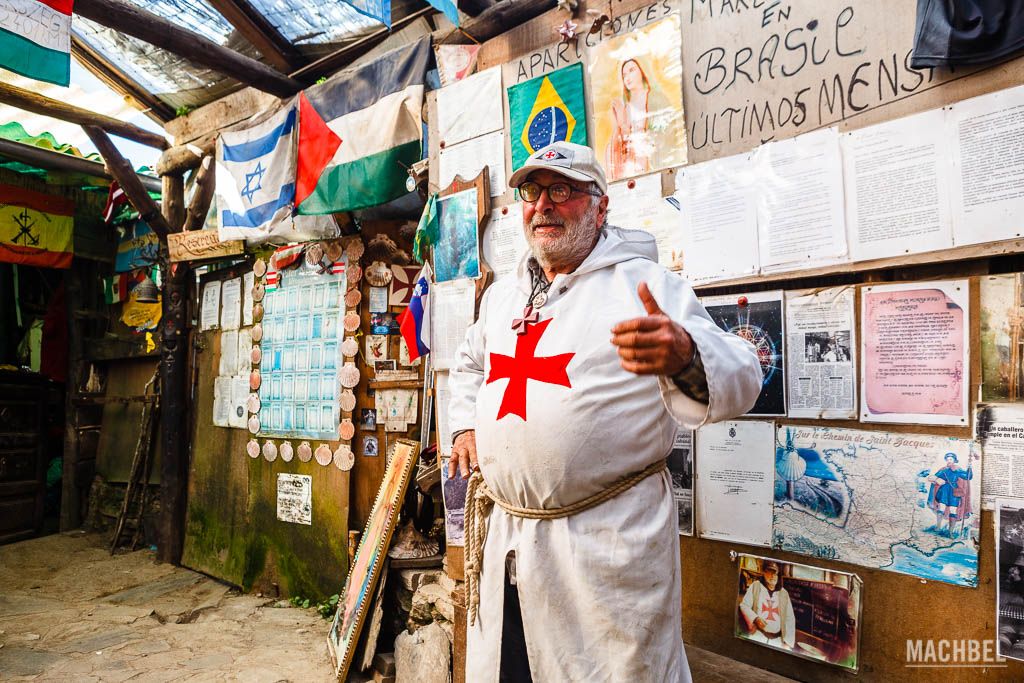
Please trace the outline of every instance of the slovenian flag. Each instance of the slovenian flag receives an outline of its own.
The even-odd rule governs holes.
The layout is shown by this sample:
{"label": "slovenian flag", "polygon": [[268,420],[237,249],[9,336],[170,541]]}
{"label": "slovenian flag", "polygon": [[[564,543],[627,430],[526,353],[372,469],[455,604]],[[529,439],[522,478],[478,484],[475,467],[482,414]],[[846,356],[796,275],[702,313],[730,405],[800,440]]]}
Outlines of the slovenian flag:
{"label": "slovenian flag", "polygon": [[315,215],[354,210],[380,205],[406,195],[407,168],[421,159],[422,111],[426,73],[434,64],[428,36],[416,43],[391,51],[373,62],[349,72],[343,72],[321,84],[311,87],[299,95],[299,125],[296,186],[296,206],[299,214]]}
{"label": "slovenian flag", "polygon": [[249,128],[224,132],[217,139],[216,179],[215,188],[219,218],[219,237],[221,241],[240,240],[257,243],[272,239],[278,242],[294,242],[333,237],[339,233],[332,216],[312,217],[293,217],[295,198],[296,137],[298,111],[294,101],[258,125]]}
{"label": "slovenian flag", "polygon": [[432,274],[429,264],[425,264],[416,279],[412,297],[406,310],[401,313],[398,319],[401,335],[409,350],[409,359],[413,361],[429,353],[430,335],[430,318],[429,295]]}
{"label": "slovenian flag", "polygon": [[23,76],[67,87],[70,81],[70,31],[73,0],[0,0],[0,16],[5,17],[0,24],[0,66]]}

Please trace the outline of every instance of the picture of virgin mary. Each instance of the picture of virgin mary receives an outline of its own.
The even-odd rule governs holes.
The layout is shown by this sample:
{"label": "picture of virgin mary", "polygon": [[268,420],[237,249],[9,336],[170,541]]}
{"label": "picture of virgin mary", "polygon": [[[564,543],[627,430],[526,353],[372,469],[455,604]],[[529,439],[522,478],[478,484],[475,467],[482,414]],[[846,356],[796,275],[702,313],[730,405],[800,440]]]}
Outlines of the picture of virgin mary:
{"label": "picture of virgin mary", "polygon": [[622,86],[622,97],[611,101],[611,110],[613,121],[613,133],[605,151],[606,168],[611,177],[619,178],[644,174],[654,169],[655,158],[657,151],[673,144],[671,137],[671,120],[675,113],[667,99],[656,86],[652,85],[638,59],[629,58],[623,62],[620,71]]}

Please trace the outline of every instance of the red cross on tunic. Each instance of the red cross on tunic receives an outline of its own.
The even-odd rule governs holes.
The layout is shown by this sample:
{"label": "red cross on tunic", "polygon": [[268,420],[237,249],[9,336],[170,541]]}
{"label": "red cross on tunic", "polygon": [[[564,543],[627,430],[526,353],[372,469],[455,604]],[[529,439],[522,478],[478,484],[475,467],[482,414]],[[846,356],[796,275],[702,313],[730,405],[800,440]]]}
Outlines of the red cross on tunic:
{"label": "red cross on tunic", "polygon": [[552,320],[550,318],[535,324],[527,324],[526,334],[516,335],[515,357],[511,357],[494,353],[490,353],[490,372],[486,380],[488,384],[501,379],[509,379],[496,419],[512,414],[520,416],[523,420],[527,420],[526,407],[527,384],[530,379],[566,387],[571,387],[566,368],[575,353],[568,353],[545,357],[536,357],[536,349],[541,337]]}
{"label": "red cross on tunic", "polygon": [[767,621],[778,618],[780,611],[778,607],[769,602],[762,602],[761,611]]}

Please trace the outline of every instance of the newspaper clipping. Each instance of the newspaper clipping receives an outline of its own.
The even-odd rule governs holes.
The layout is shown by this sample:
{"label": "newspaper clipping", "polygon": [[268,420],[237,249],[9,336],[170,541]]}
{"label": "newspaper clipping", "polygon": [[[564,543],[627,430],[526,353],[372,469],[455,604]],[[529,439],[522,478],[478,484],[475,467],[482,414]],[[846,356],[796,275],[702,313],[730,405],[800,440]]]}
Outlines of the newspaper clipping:
{"label": "newspaper clipping", "polygon": [[789,416],[797,418],[836,419],[852,419],[856,417],[855,344],[854,306],[855,292],[853,287],[839,287],[822,290],[786,292],[786,327],[787,335]]}
{"label": "newspaper clipping", "polygon": [[995,510],[995,499],[1011,500],[1024,507],[1024,404],[978,404],[976,418],[976,438],[981,445],[984,464],[982,475],[982,509]]}

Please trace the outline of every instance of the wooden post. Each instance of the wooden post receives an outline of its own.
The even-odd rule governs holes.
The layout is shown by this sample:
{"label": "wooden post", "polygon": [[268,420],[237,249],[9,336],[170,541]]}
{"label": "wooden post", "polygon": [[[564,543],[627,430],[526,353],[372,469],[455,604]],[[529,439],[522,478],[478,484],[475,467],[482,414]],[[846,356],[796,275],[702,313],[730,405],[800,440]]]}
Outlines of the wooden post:
{"label": "wooden post", "polygon": [[76,0],[73,13],[102,25],[164,49],[195,63],[230,77],[244,84],[280,97],[289,97],[303,88],[300,83],[256,60],[233,50],[223,47],[196,33],[185,29],[170,21],[121,0]]}
{"label": "wooden post", "polygon": [[[140,216],[162,240],[166,241],[166,235],[174,230],[161,213],[159,207],[142,185],[130,164],[120,153],[105,132],[96,126],[87,125],[82,127],[98,150],[105,162],[108,170],[118,182],[131,203],[140,214]],[[163,190],[167,190],[165,181]]]}
{"label": "wooden post", "polygon": [[203,225],[212,200],[215,188],[214,159],[207,155],[202,161],[195,178],[195,189],[185,217],[183,231],[189,231],[201,229]]}
{"label": "wooden post", "polygon": [[0,102],[27,111],[52,117],[61,120],[82,125],[91,125],[100,127],[108,133],[132,140],[157,149],[166,149],[169,145],[162,135],[148,131],[132,124],[104,115],[90,111],[19,88],[9,84],[0,82]]}
{"label": "wooden post", "polygon": [[[162,297],[161,344],[161,408],[160,437],[162,445],[161,476],[161,502],[159,526],[158,560],[176,565],[180,564],[183,549],[187,491],[189,450],[187,421],[188,357],[188,318],[189,288],[192,272],[188,263],[170,263],[165,236],[161,248]],[[173,233],[180,231],[185,217],[183,176],[166,174],[163,179],[163,217]]]}
{"label": "wooden post", "polygon": [[80,441],[79,424],[79,409],[74,400],[82,387],[82,372],[83,344],[80,321],[75,318],[75,312],[83,309],[82,278],[75,264],[65,274],[64,279],[68,334],[68,366],[65,387],[65,421],[63,445],[60,521],[59,527],[62,532],[72,530],[81,526],[81,484],[76,477]]}

